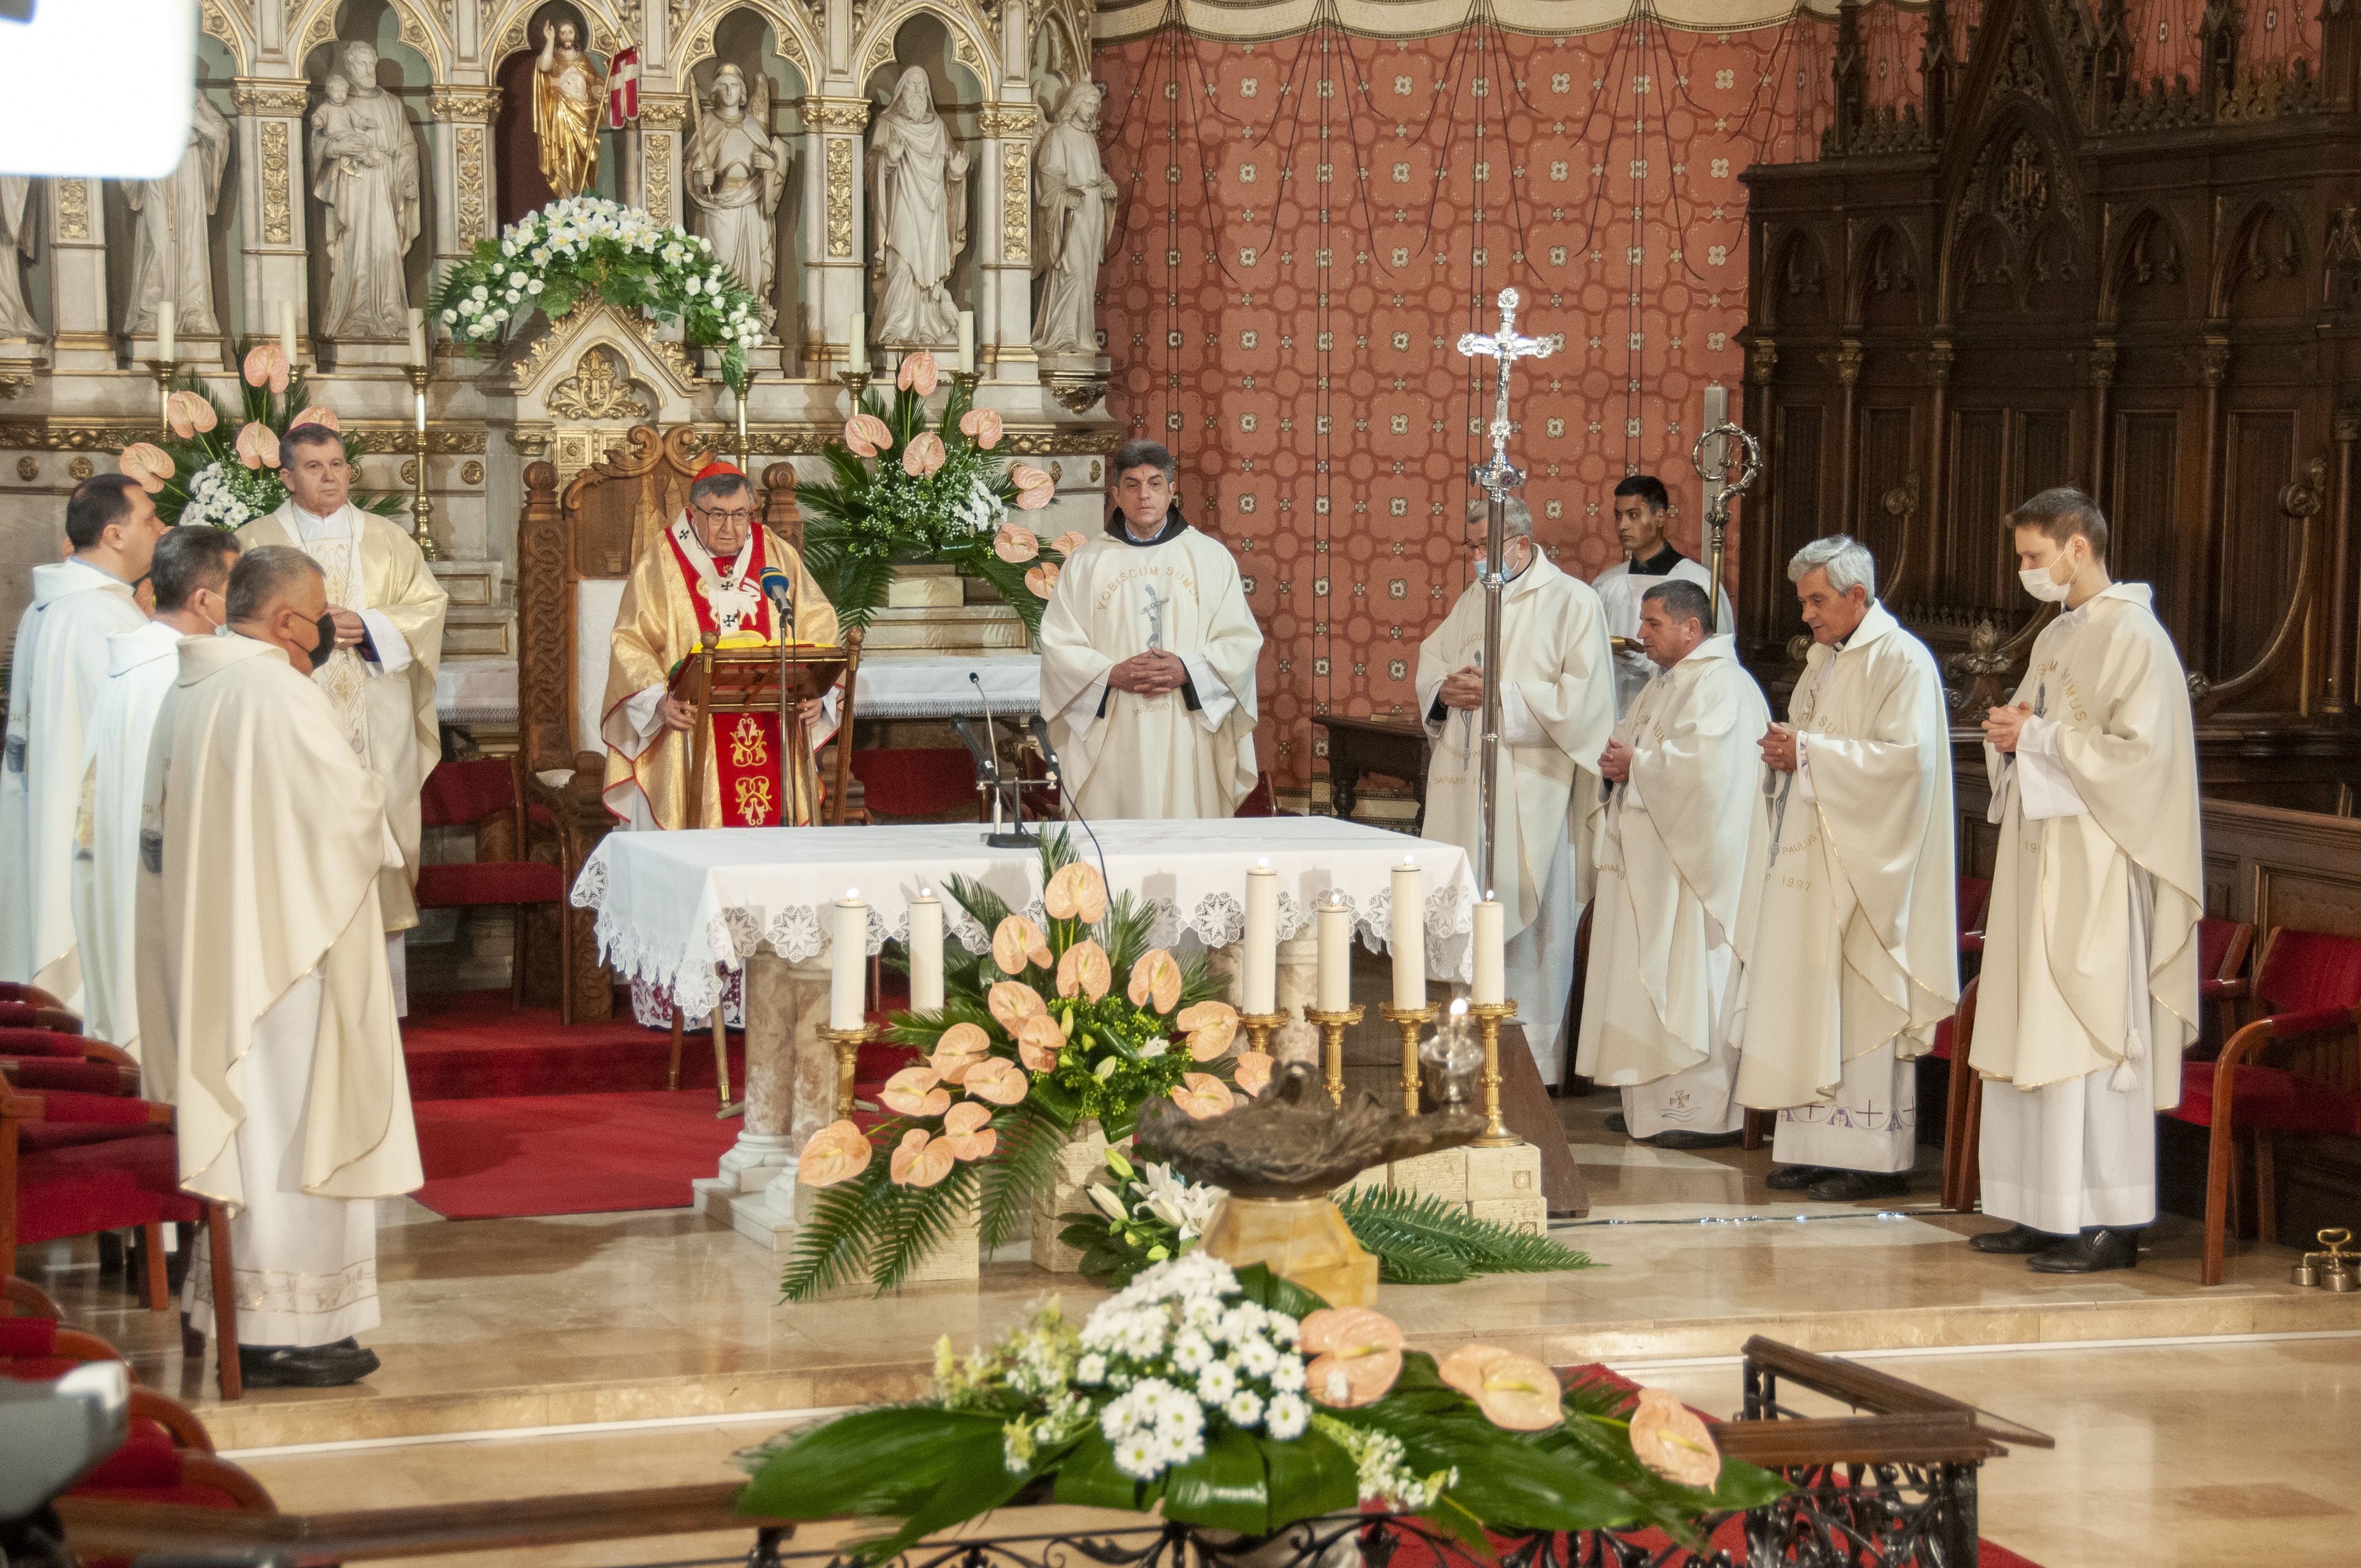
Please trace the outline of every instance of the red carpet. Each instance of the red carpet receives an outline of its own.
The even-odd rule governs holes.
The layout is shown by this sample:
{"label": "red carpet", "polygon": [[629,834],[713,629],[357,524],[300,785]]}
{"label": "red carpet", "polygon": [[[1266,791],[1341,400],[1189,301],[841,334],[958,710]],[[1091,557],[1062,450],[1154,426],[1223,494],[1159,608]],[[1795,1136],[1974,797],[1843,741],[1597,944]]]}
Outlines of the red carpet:
{"label": "red carpet", "polygon": [[[402,1025],[412,1097],[417,1102],[664,1091],[670,1047],[667,1031],[642,1029],[631,1019],[627,1003],[617,1019],[561,1027],[555,1007],[511,1009],[506,991],[412,994],[411,1014]],[[692,1027],[684,1036],[682,1087],[701,1090],[709,1110],[716,1079],[710,1032]],[[733,1091],[742,1081],[742,1042],[731,1036],[731,1078]]]}
{"label": "red carpet", "polygon": [[715,1096],[708,1087],[701,1091],[536,1095],[419,1102],[414,1113],[427,1181],[414,1196],[428,1208],[453,1220],[679,1208],[691,1202],[691,1179],[714,1175],[719,1157],[735,1142],[741,1122],[717,1120]]}

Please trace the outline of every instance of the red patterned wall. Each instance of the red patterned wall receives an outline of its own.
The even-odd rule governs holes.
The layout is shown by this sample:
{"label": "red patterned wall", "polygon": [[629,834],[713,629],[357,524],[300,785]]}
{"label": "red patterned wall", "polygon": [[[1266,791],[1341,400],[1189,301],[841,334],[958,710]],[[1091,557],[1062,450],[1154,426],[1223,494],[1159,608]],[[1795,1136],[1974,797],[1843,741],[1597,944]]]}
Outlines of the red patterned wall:
{"label": "red patterned wall", "polygon": [[1675,543],[1697,553],[1697,484],[1687,458],[1708,381],[1740,387],[1746,280],[1741,171],[1752,162],[1813,156],[1828,113],[1827,27],[1808,21],[1728,35],[1676,33],[1644,19],[1610,32],[1560,39],[1511,37],[1481,27],[1405,43],[1326,30],[1255,46],[1164,36],[1101,50],[1108,169],[1124,193],[1120,239],[1102,276],[1102,320],[1117,372],[1109,407],[1137,432],[1175,447],[1191,516],[1235,549],[1266,633],[1260,755],[1281,785],[1303,786],[1316,773],[1314,714],[1407,715],[1418,642],[1469,579],[1459,520],[1491,398],[1454,346],[1464,332],[1495,323],[1491,297],[1505,285],[1521,290],[1520,330],[1565,338],[1560,353],[1517,365],[1511,459],[1526,468],[1539,539],[1561,566],[1588,578],[1617,559],[1608,496],[1627,471],[1658,472],[1676,496]]}

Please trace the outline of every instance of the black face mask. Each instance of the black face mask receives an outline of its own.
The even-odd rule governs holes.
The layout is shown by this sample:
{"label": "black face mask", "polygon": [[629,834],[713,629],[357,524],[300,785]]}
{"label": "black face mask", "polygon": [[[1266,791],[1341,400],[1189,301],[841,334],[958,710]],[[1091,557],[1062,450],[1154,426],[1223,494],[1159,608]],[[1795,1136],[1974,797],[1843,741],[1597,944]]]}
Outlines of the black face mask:
{"label": "black face mask", "polygon": [[315,666],[321,663],[335,651],[336,644],[336,629],[333,613],[323,613],[314,623],[318,638],[311,655],[312,661]]}

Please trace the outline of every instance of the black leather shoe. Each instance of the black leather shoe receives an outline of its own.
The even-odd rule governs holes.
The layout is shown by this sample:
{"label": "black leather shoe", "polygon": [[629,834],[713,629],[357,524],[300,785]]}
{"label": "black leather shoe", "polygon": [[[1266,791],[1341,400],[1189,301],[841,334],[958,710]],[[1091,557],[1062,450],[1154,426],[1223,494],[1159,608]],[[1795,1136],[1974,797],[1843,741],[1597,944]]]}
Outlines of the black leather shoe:
{"label": "black leather shoe", "polygon": [[1986,1255],[2027,1255],[2041,1252],[2070,1238],[2042,1231],[2019,1223],[2014,1223],[2005,1231],[1978,1234],[1970,1238],[1969,1246]]}
{"label": "black leather shoe", "polygon": [[1611,1133],[1621,1135],[1629,1135],[1630,1130],[1627,1116],[1622,1112],[1615,1112],[1608,1114],[1604,1123],[1606,1130]]}
{"label": "black leather shoe", "polygon": [[1706,1133],[1684,1129],[1673,1129],[1659,1134],[1648,1141],[1659,1148],[1679,1151],[1689,1151],[1735,1146],[1741,1144],[1743,1134],[1736,1131],[1726,1133]]}
{"label": "black leather shoe", "polygon": [[1907,1176],[1902,1173],[1880,1173],[1853,1170],[1837,1170],[1807,1188],[1808,1196],[1817,1201],[1839,1202],[1906,1196],[1910,1190]]}
{"label": "black leather shoe", "polygon": [[1765,1179],[1766,1188],[1778,1191],[1806,1190],[1819,1181],[1841,1173],[1832,1168],[1806,1165],[1781,1165],[1774,1168]]}
{"label": "black leather shoe", "polygon": [[2064,1239],[2028,1258],[2028,1267],[2033,1271],[2052,1274],[2084,1274],[2136,1267],[2138,1230],[2093,1227]]}
{"label": "black leather shoe", "polygon": [[239,1347],[240,1374],[249,1387],[335,1387],[355,1384],[379,1368],[379,1361],[373,1352],[356,1346],[348,1349],[335,1345],[303,1347]]}

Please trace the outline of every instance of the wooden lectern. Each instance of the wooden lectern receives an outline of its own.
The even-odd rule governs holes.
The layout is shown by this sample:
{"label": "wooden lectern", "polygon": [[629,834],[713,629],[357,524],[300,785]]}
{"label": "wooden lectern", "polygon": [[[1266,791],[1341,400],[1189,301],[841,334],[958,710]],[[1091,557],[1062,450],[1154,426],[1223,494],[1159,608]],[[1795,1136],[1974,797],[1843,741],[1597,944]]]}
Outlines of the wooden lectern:
{"label": "wooden lectern", "polygon": [[[703,778],[712,753],[712,718],[742,713],[777,715],[781,727],[781,824],[818,823],[823,804],[830,825],[842,825],[849,794],[851,742],[858,668],[864,632],[855,629],[840,647],[799,646],[786,643],[730,649],[702,642],[674,672],[670,694],[692,705],[690,784],[685,828],[702,828]],[[803,703],[821,696],[841,675],[844,683],[839,722],[834,781],[823,802],[812,799],[817,772],[799,710]]]}

